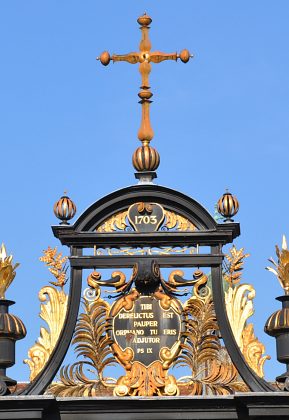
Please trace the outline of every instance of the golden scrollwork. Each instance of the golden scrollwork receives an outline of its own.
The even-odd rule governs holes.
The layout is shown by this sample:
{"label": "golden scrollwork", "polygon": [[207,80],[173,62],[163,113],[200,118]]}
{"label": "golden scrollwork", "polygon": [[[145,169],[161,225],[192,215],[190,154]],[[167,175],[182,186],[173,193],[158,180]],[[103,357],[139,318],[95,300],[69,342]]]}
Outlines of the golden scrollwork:
{"label": "golden scrollwork", "polygon": [[179,395],[179,390],[175,379],[172,375],[168,375],[167,370],[163,368],[163,364],[159,361],[156,361],[147,367],[136,361],[132,363],[131,368],[127,371],[125,376],[120,377],[114,389],[114,396],[152,396],[156,395],[161,396],[165,395],[170,396]]}
{"label": "golden scrollwork", "polygon": [[150,256],[159,255],[163,255],[194,254],[197,248],[193,247],[183,246],[185,247],[154,247],[134,248],[130,247],[122,248],[116,249],[118,248],[100,248],[96,250],[96,255],[108,255],[112,256],[117,255],[130,255],[128,256],[136,255],[140,256],[145,255],[152,255]]}
{"label": "golden scrollwork", "polygon": [[12,262],[13,260],[13,255],[7,256],[6,248],[3,242],[0,248],[0,299],[5,299],[5,293],[8,288],[14,279],[16,274],[15,270],[19,265],[19,263],[17,263],[13,266]]}
{"label": "golden scrollwork", "polygon": [[[96,231],[100,233],[105,233],[120,232],[128,230],[133,228],[133,227],[128,218],[128,209],[118,212],[106,219],[101,225],[97,227]],[[164,213],[165,217],[163,223],[160,225],[159,230],[186,231],[194,231],[198,228],[188,219],[180,214],[170,210],[164,209]],[[144,208],[151,210],[152,203],[137,203],[140,210]],[[143,206],[146,204],[146,207]]]}
{"label": "golden scrollwork", "polygon": [[30,367],[30,380],[33,381],[36,376],[40,373],[47,362],[57,342],[63,326],[67,309],[68,296],[64,292],[63,290],[57,290],[53,287],[47,286],[41,289],[39,293],[39,298],[42,303],[40,306],[40,317],[47,323],[48,328],[41,327],[40,332],[40,336],[35,344],[28,350],[28,358],[23,361]]}
{"label": "golden scrollwork", "polygon": [[119,231],[124,231],[129,225],[129,223],[127,219],[127,215],[128,211],[126,210],[124,211],[118,212],[103,222],[96,230],[100,233],[107,233]]}
{"label": "golden scrollwork", "polygon": [[38,339],[28,352],[28,358],[23,361],[29,366],[30,372],[30,380],[33,381],[38,374],[42,371],[56,345],[63,327],[67,310],[68,296],[63,289],[67,279],[66,273],[67,269],[66,265],[67,257],[63,257],[61,253],[57,253],[57,248],[48,247],[44,252],[44,256],[39,259],[46,264],[51,274],[55,277],[56,282],[49,282],[55,286],[61,287],[59,291],[56,287],[46,286],[41,289],[38,296],[41,303],[39,316],[47,323],[47,328],[41,327],[40,331],[40,335]]}
{"label": "golden scrollwork", "polygon": [[244,253],[244,249],[237,250],[233,245],[230,251],[230,255],[226,256],[228,263],[226,272],[224,276],[229,285],[228,289],[225,293],[225,301],[228,318],[236,341],[246,361],[249,365],[260,377],[264,377],[263,367],[266,360],[270,359],[270,356],[264,355],[265,351],[265,346],[255,337],[253,324],[248,324],[247,321],[254,313],[253,301],[256,293],[254,287],[249,284],[240,284],[244,260],[249,255]]}
{"label": "golden scrollwork", "polygon": [[170,230],[183,231],[195,231],[196,227],[193,223],[183,216],[172,211],[166,210],[165,211],[165,218],[164,227],[165,227]]}

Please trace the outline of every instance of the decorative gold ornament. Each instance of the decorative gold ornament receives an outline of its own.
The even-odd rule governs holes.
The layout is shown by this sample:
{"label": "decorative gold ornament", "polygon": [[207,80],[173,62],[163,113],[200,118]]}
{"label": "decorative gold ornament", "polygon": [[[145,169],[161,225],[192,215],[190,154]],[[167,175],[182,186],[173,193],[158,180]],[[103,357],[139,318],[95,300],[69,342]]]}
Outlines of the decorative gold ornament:
{"label": "decorative gold ornament", "polygon": [[[128,217],[128,208],[111,216],[107,219],[98,227],[96,229],[97,232],[102,233],[123,232],[133,230],[134,228],[130,221]],[[170,210],[164,209],[164,215],[165,217],[163,222],[158,228],[158,230],[185,231],[193,231],[197,230],[196,226],[189,220],[185,217],[180,214],[174,212]],[[152,205],[157,203],[148,203]],[[139,205],[143,203],[137,203]]]}
{"label": "decorative gold ornament", "polygon": [[34,345],[29,349],[28,354],[29,358],[24,360],[24,363],[28,364],[30,371],[30,381],[33,381],[36,376],[42,371],[57,343],[60,334],[64,324],[67,308],[68,297],[63,290],[58,290],[50,286],[46,286],[41,289],[38,296],[40,301],[43,302],[40,306],[40,316],[47,324],[48,328],[41,327],[40,332],[40,336]]}
{"label": "decorative gold ornament", "polygon": [[108,65],[110,61],[117,62],[124,61],[131,64],[135,64],[139,63],[139,69],[142,79],[140,91],[138,95],[142,106],[142,114],[141,125],[138,133],[138,137],[142,144],[134,153],[133,158],[133,164],[136,170],[140,172],[151,171],[155,171],[159,165],[160,158],[158,152],[149,145],[154,135],[150,120],[150,106],[152,94],[149,83],[149,75],[151,71],[151,63],[159,63],[166,60],[173,60],[177,61],[180,58],[182,62],[187,63],[192,56],[190,54],[188,50],[183,50],[180,54],[174,53],[165,54],[159,51],[151,52],[151,43],[149,37],[149,26],[153,20],[148,15],[144,14],[143,16],[139,17],[137,21],[140,25],[142,36],[138,52],[133,52],[123,55],[110,55],[107,51],[103,52],[98,58],[104,66]]}
{"label": "decorative gold ornament", "polygon": [[140,256],[145,255],[153,256],[156,255],[165,255],[182,254],[186,254],[190,255],[196,253],[196,247],[190,247],[184,246],[186,247],[162,247],[158,248],[158,247],[153,248],[149,247],[141,248],[130,248],[132,247],[116,249],[118,248],[100,248],[96,250],[96,255],[108,255],[112,256],[117,255],[131,255],[129,256],[138,255]]}
{"label": "decorative gold ornament", "polygon": [[230,254],[226,255],[227,263],[224,278],[229,284],[229,288],[225,293],[225,299],[226,309],[231,328],[233,332],[236,341],[246,361],[249,365],[260,377],[264,377],[263,367],[266,360],[270,359],[270,356],[264,355],[265,351],[265,346],[255,337],[253,324],[247,324],[248,319],[254,314],[253,301],[256,293],[254,287],[249,284],[240,284],[244,261],[249,255],[244,253],[244,248],[237,250],[234,245],[230,250]]}
{"label": "decorative gold ornament", "polygon": [[76,206],[74,202],[64,193],[64,197],[63,195],[54,205],[54,208],[53,208],[55,216],[62,221],[60,224],[69,225],[68,220],[70,220],[75,216],[76,212]]}
{"label": "decorative gold ornament", "polygon": [[117,213],[110,217],[101,224],[96,230],[97,232],[102,233],[108,233],[118,231],[123,231],[128,227],[127,216],[127,210],[125,210]]}
{"label": "decorative gold ornament", "polygon": [[272,257],[268,260],[276,267],[274,268],[270,267],[266,267],[266,269],[273,273],[278,278],[279,282],[285,293],[287,296],[289,293],[289,251],[287,245],[287,241],[285,235],[283,235],[282,243],[282,247],[280,251],[278,245],[276,245],[276,254],[278,259],[277,264]]}
{"label": "decorative gold ornament", "polygon": [[232,286],[237,284],[240,282],[243,268],[244,260],[244,259],[248,257],[250,255],[244,253],[244,248],[242,248],[238,250],[236,249],[235,245],[233,245],[230,250],[230,254],[225,255],[227,262],[225,260],[225,271],[223,276],[226,281]]}
{"label": "decorative gold ornament", "polygon": [[236,197],[235,197],[227,190],[219,200],[218,199],[217,206],[218,212],[225,218],[225,222],[233,222],[233,221],[232,217],[238,213],[239,209],[239,203]]}
{"label": "decorative gold ornament", "polygon": [[30,380],[33,381],[37,375],[41,372],[49,359],[56,345],[63,327],[67,310],[68,297],[63,288],[67,281],[66,273],[67,269],[66,265],[67,257],[63,257],[61,253],[57,253],[57,248],[48,247],[48,249],[43,251],[45,256],[40,257],[40,261],[44,262],[52,275],[56,278],[57,282],[49,282],[54,285],[60,287],[60,291],[51,286],[46,286],[41,289],[38,296],[40,301],[43,302],[40,306],[40,312],[39,316],[47,323],[48,328],[41,327],[40,332],[40,336],[33,346],[28,350],[28,359],[24,359],[24,363],[28,364],[30,371]]}
{"label": "decorative gold ornament", "polygon": [[13,257],[12,255],[8,256],[7,255],[6,249],[4,244],[2,243],[0,250],[0,299],[5,299],[5,295],[6,291],[14,279],[16,275],[15,269],[19,266],[19,263],[16,263],[13,267],[12,260],[13,262]]}
{"label": "decorative gold ornament", "polygon": [[191,371],[191,375],[178,379],[177,383],[180,388],[185,387],[189,389],[191,395],[203,395],[207,394],[220,395],[224,395],[231,394],[237,391],[242,392],[249,390],[244,382],[239,378],[238,371],[232,363],[225,348],[221,344],[218,333],[219,329],[215,313],[211,290],[207,283],[208,277],[198,269],[196,276],[200,281],[194,285],[194,294],[184,305],[184,311],[186,319],[186,330],[185,334],[186,340],[182,347],[182,352],[175,362],[175,366],[185,366],[189,367]]}
{"label": "decorative gold ornament", "polygon": [[185,231],[194,231],[197,229],[195,225],[193,223],[183,216],[172,211],[166,210],[165,211],[165,220],[164,227],[168,229],[168,230]]}
{"label": "decorative gold ornament", "polygon": [[40,261],[44,262],[53,276],[56,278],[57,282],[50,282],[52,285],[61,287],[62,290],[68,279],[66,273],[68,268],[66,264],[68,257],[62,256],[62,252],[57,254],[57,247],[53,248],[49,246],[47,250],[43,250],[44,256],[40,257]]}

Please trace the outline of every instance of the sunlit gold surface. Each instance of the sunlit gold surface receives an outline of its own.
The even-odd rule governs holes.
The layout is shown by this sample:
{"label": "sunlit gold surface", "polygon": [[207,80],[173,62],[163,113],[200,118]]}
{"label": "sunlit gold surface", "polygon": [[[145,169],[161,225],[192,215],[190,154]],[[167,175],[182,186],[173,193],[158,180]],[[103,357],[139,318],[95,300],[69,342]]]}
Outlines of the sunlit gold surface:
{"label": "sunlit gold surface", "polygon": [[[170,210],[164,209],[164,213],[165,217],[164,221],[161,225],[158,230],[186,231],[194,231],[198,228],[189,220],[183,216]],[[106,220],[98,227],[97,227],[96,231],[100,233],[108,233],[122,231],[126,231],[127,228],[132,228],[128,218],[128,208],[111,216]]]}
{"label": "sunlit gold surface", "polygon": [[[177,358],[175,366],[188,366],[191,371],[191,376],[187,376],[179,379],[177,383],[179,387],[189,387],[191,395],[202,395],[206,394],[221,395],[225,395],[249,390],[242,380],[241,380],[235,367],[232,363],[225,348],[221,344],[218,334],[219,329],[215,313],[211,290],[209,286],[204,283],[205,275],[199,276],[201,285],[195,284],[195,291],[199,291],[188,299],[184,305],[184,310],[186,318],[186,341],[182,347],[182,354]],[[200,292],[205,288],[204,293]]]}
{"label": "sunlit gold surface", "polygon": [[6,291],[14,279],[16,274],[15,270],[19,265],[19,263],[16,263],[13,267],[13,257],[12,255],[8,256],[7,255],[6,249],[4,244],[2,243],[0,250],[0,299],[5,299],[5,295]]}
{"label": "sunlit gold surface", "polygon": [[53,285],[63,288],[66,282],[67,282],[67,278],[66,274],[67,268],[66,264],[68,257],[62,256],[62,252],[57,254],[57,247],[54,248],[48,247],[47,250],[43,250],[44,256],[40,257],[40,261],[44,262],[53,276],[54,276],[57,282],[49,282]]}
{"label": "sunlit gold surface", "polygon": [[67,257],[63,257],[61,253],[57,253],[57,248],[53,249],[49,247],[44,252],[44,256],[39,259],[45,263],[52,275],[56,278],[56,282],[50,282],[50,283],[61,288],[57,291],[56,287],[46,286],[41,289],[39,293],[39,300],[43,302],[40,306],[40,312],[39,316],[46,322],[47,328],[41,327],[40,332],[40,336],[33,346],[28,350],[28,359],[23,360],[30,367],[30,379],[31,381],[42,371],[48,360],[56,345],[63,327],[67,310],[68,297],[63,288],[67,280],[65,264],[67,260]]}
{"label": "sunlit gold surface", "polygon": [[282,246],[281,251],[278,246],[277,244],[276,247],[276,254],[278,259],[276,263],[272,257],[268,260],[276,267],[274,268],[270,267],[266,267],[266,269],[270,271],[274,274],[275,274],[278,279],[281,286],[284,290],[286,295],[288,295],[289,293],[289,252],[285,235],[283,235]]}
{"label": "sunlit gold surface", "polygon": [[225,279],[229,284],[229,288],[225,293],[225,300],[227,313],[231,328],[233,332],[236,341],[246,361],[249,365],[259,376],[264,377],[263,367],[265,362],[271,356],[264,355],[265,351],[265,346],[255,337],[253,324],[247,324],[248,319],[254,314],[253,301],[255,297],[255,290],[251,284],[240,284],[244,260],[250,254],[244,254],[244,249],[237,250],[234,245],[230,251],[230,255],[225,256],[228,262],[226,274],[224,275]]}
{"label": "sunlit gold surface", "polygon": [[48,328],[41,327],[40,332],[40,336],[35,344],[28,350],[28,358],[23,361],[28,364],[30,371],[30,380],[33,381],[36,376],[42,371],[56,345],[63,326],[67,309],[68,296],[64,292],[63,290],[58,290],[51,286],[46,286],[41,289],[39,293],[39,298],[42,303],[40,307],[40,316],[47,324]]}
{"label": "sunlit gold surface", "polygon": [[234,244],[230,250],[230,253],[226,255],[227,264],[226,265],[226,269],[224,273],[224,278],[231,286],[239,283],[241,279],[242,271],[243,269],[244,259],[248,257],[250,255],[244,253],[244,248],[237,250],[237,249]]}

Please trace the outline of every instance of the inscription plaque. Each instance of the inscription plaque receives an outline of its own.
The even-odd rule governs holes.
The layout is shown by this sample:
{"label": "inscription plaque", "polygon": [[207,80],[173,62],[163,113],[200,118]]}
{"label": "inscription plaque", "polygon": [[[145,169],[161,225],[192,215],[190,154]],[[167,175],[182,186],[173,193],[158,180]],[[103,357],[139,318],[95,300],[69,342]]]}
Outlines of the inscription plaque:
{"label": "inscription plaque", "polygon": [[128,212],[128,217],[130,222],[137,232],[152,232],[157,231],[164,219],[164,210],[162,206],[156,203],[144,203],[140,202],[133,205],[129,207]]}
{"label": "inscription plaque", "polygon": [[132,349],[133,353],[133,361],[137,361],[146,366],[157,360],[161,361],[160,352],[162,348],[166,348],[171,349],[174,344],[180,339],[181,331],[181,317],[172,306],[167,310],[162,308],[158,299],[148,296],[140,296],[134,303],[132,309],[128,311],[122,308],[112,320],[112,327],[113,339],[123,351],[128,348]]}

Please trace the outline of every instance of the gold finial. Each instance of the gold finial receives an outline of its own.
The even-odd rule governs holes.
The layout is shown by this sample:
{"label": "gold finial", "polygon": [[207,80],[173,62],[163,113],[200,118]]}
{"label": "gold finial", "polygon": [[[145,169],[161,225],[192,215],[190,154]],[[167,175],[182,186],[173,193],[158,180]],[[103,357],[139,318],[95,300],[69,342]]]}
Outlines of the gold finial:
{"label": "gold finial", "polygon": [[8,256],[7,255],[6,249],[4,244],[2,243],[1,247],[0,248],[0,299],[5,299],[5,293],[8,288],[14,279],[16,274],[15,269],[20,265],[17,262],[14,266],[12,265],[13,257],[12,255]]}
{"label": "gold finial", "polygon": [[266,267],[267,270],[273,273],[277,277],[282,288],[283,288],[286,295],[289,295],[289,252],[285,235],[283,235],[282,242],[282,246],[281,251],[278,246],[277,244],[276,247],[276,254],[278,259],[277,264],[275,261],[272,257],[268,260],[276,267],[274,268],[270,267]]}
{"label": "gold finial", "polygon": [[186,64],[192,56],[187,49],[183,50],[179,53],[164,53],[159,51],[151,52],[151,43],[149,37],[149,26],[153,20],[145,13],[137,19],[142,35],[138,52],[133,52],[123,55],[110,55],[107,51],[103,52],[98,58],[104,66],[109,64],[112,59],[113,62],[124,61],[133,64],[139,63],[139,69],[142,80],[140,90],[138,94],[142,108],[141,124],[138,133],[138,137],[142,144],[133,154],[133,164],[135,169],[139,172],[148,172],[155,171],[159,165],[160,159],[158,152],[149,145],[154,135],[150,120],[150,106],[152,94],[149,84],[149,75],[151,71],[151,63],[159,63],[166,60],[173,60],[177,61],[179,59]]}

